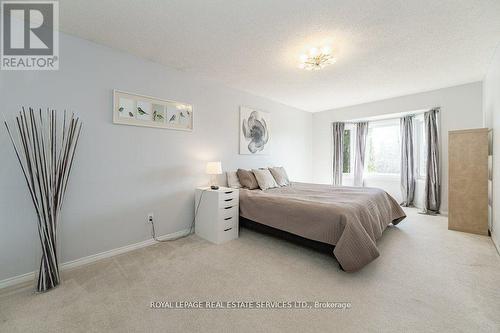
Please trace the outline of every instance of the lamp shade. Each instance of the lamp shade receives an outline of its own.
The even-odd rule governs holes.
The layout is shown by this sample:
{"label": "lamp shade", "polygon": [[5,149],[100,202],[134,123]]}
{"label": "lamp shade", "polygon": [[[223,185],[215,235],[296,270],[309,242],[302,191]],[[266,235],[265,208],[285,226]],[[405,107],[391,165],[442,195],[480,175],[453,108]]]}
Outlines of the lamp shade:
{"label": "lamp shade", "polygon": [[210,175],[213,175],[222,174],[222,169],[220,160],[215,162],[208,162],[206,168],[206,173]]}

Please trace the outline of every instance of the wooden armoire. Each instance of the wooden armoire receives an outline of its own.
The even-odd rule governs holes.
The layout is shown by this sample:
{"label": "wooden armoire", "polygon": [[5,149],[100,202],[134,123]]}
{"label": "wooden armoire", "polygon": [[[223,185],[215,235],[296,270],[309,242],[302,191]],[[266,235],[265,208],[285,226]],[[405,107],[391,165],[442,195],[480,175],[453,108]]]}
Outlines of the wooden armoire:
{"label": "wooden armoire", "polygon": [[449,181],[448,192],[449,204],[448,229],[453,230],[483,235],[489,235],[489,216],[491,212],[491,187],[492,183],[491,174],[491,130],[484,128],[477,129],[449,131],[448,144]]}

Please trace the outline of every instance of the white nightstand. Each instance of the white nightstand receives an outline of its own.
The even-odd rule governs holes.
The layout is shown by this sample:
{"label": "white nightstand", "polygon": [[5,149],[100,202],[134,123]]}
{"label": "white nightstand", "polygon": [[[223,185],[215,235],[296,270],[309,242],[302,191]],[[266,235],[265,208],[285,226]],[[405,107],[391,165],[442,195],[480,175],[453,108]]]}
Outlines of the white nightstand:
{"label": "white nightstand", "polygon": [[198,209],[195,221],[195,233],[199,236],[214,243],[219,244],[238,238],[239,220],[239,190],[231,188],[221,187],[217,190],[213,190],[208,187],[196,188],[195,203],[195,211],[198,206]]}

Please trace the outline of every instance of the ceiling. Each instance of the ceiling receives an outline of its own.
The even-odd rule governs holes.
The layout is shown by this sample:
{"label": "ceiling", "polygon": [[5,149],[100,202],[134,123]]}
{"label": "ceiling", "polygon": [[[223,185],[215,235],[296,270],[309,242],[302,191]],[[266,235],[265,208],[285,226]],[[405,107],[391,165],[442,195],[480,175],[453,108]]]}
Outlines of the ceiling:
{"label": "ceiling", "polygon": [[[500,38],[500,0],[280,0],[141,0],[60,0],[60,25],[62,31],[142,57],[188,73],[193,76],[217,81],[228,86],[262,96],[304,110],[313,112],[482,80]],[[297,68],[299,55],[312,47],[331,44],[338,62],[320,71],[304,71]]]}

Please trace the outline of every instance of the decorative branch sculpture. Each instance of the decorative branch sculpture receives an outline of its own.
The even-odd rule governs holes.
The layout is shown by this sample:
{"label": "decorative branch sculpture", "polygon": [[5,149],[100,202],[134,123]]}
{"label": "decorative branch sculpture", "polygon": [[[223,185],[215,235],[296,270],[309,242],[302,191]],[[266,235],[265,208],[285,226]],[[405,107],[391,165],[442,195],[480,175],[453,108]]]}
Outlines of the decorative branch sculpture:
{"label": "decorative branch sculpture", "polygon": [[42,250],[42,254],[36,290],[40,292],[47,291],[55,287],[60,283],[59,266],[57,247],[57,227],[62,206],[82,126],[80,119],[73,114],[68,119],[64,110],[62,124],[58,126],[57,112],[53,110],[35,112],[31,107],[27,113],[24,108],[16,117],[17,135],[11,131],[6,120],[4,122],[26,181],[35,209],[38,219],[38,229]]}

